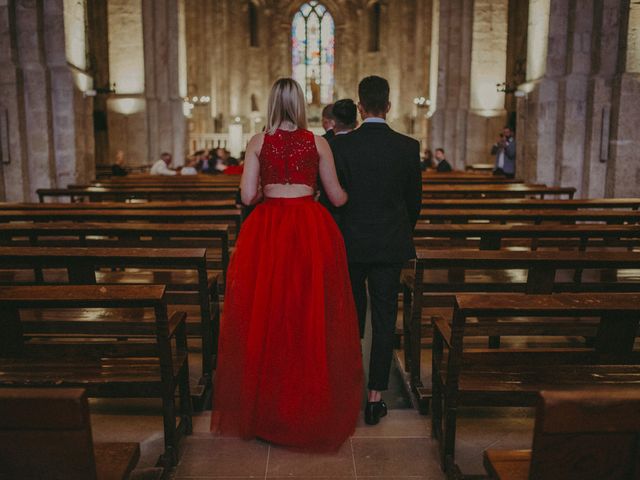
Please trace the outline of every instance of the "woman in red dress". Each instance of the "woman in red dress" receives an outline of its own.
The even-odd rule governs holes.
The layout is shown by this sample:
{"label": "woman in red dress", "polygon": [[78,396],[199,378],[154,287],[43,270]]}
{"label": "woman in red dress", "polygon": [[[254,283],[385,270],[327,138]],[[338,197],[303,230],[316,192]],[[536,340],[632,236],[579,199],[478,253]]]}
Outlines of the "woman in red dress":
{"label": "woman in red dress", "polygon": [[329,212],[314,199],[318,174],[330,201],[337,207],[347,202],[347,195],[339,184],[331,151],[326,140],[306,130],[305,102],[301,88],[293,79],[284,78],[275,83],[270,93],[266,133],[253,136],[247,148],[241,185],[243,204],[259,203],[243,225],[229,265],[214,390],[212,429],[226,435],[263,439],[277,444],[308,451],[335,451],[353,433],[360,408],[362,391],[362,369],[357,316],[351,290],[343,238]]}

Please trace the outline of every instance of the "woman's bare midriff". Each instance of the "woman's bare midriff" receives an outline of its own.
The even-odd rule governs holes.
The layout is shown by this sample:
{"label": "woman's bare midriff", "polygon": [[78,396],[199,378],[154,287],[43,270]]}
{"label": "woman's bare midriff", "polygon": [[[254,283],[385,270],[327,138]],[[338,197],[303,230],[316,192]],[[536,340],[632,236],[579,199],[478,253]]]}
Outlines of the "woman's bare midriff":
{"label": "woman's bare midriff", "polygon": [[302,184],[270,184],[263,187],[263,193],[265,197],[280,198],[293,198],[314,195],[314,189],[308,185]]}

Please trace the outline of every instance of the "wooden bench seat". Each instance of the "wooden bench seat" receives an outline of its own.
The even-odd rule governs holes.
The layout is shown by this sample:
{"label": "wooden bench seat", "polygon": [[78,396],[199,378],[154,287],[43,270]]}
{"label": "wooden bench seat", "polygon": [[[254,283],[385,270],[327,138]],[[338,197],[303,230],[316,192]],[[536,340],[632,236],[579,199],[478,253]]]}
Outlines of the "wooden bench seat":
{"label": "wooden bench seat", "polygon": [[532,450],[486,450],[484,456],[484,463],[491,480],[556,480],[598,480],[602,479],[617,480],[638,479],[640,474],[640,391],[636,388],[628,389],[605,388],[601,389],[578,389],[566,391],[541,391],[537,406]]}
{"label": "wooden bench seat", "polygon": [[173,186],[153,187],[129,187],[118,188],[92,187],[70,189],[38,189],[36,192],[41,203],[47,198],[67,198],[73,201],[82,198],[92,201],[127,201],[135,199],[142,199],[147,201],[188,200],[214,200],[235,199],[239,187],[232,186],[194,187],[177,188]]}
{"label": "wooden bench seat", "polygon": [[86,393],[81,389],[1,388],[0,396],[0,478],[27,479],[104,480],[126,480],[137,464],[140,454],[139,443],[93,443]]}
{"label": "wooden bench seat", "polygon": [[[202,397],[206,396],[210,388],[217,341],[219,316],[217,283],[206,267],[205,249],[109,248],[59,247],[0,247],[0,265],[4,271],[0,278],[6,279],[15,271],[24,276],[29,275],[29,284],[35,279],[36,284],[64,282],[58,271],[54,277],[47,276],[47,269],[63,269],[68,283],[90,285],[109,280],[120,285],[146,284],[153,279],[169,280],[166,298],[168,303],[182,309],[182,305],[193,305],[199,307],[199,316],[191,321],[189,331],[201,337],[202,351],[202,377],[199,382],[203,386]],[[140,274],[127,272],[109,271],[113,268],[128,269],[141,269]],[[17,277],[12,277],[8,283],[17,284]],[[147,272],[159,271],[156,277]],[[172,282],[180,279],[182,283]],[[37,272],[44,272],[40,277]]]}
{"label": "wooden bench seat", "polygon": [[[189,248],[207,247],[207,265],[210,270],[222,270],[225,275],[229,259],[229,225],[220,225],[185,223],[174,224],[160,223],[94,223],[72,222],[11,222],[9,223],[0,223],[0,246],[61,246],[65,247],[78,246],[86,247]],[[167,283],[161,280],[151,283]]]}
{"label": "wooden bench seat", "polygon": [[[455,452],[456,422],[458,407],[465,405],[501,406],[510,405],[532,405],[539,390],[604,386],[636,386],[640,380],[640,352],[633,350],[640,319],[640,294],[633,293],[528,295],[522,294],[460,294],[456,295],[453,322],[434,320],[434,340],[432,362],[433,379],[432,430],[434,437],[440,441],[442,466],[448,473],[455,470]],[[591,317],[599,319],[593,347],[527,348],[476,349],[465,347],[465,342],[476,334],[467,328],[467,318],[485,317],[536,317],[547,322],[547,328],[551,333],[555,328],[555,317]],[[501,335],[499,322],[494,333]]]}
{"label": "wooden bench seat", "polygon": [[433,198],[477,198],[490,198],[494,197],[501,198],[521,198],[532,197],[545,198],[545,196],[564,196],[571,199],[575,193],[575,188],[571,187],[549,187],[542,185],[510,184],[482,185],[435,185],[423,184],[422,191],[423,199]]}
{"label": "wooden bench seat", "polygon": [[66,209],[53,211],[46,209],[42,210],[0,210],[0,222],[59,222],[63,221],[70,222],[111,222],[115,223],[130,222],[161,223],[173,224],[178,223],[203,223],[211,225],[229,225],[232,229],[232,233],[237,234],[241,223],[241,211],[237,209],[203,210],[163,210],[141,209],[91,210],[80,210]]}
{"label": "wooden bench seat", "polygon": [[[414,230],[414,243],[420,248],[434,247],[434,240],[442,240],[442,248],[462,248],[473,246],[485,250],[498,250],[505,246],[517,246],[534,250],[540,248],[577,248],[584,251],[588,248],[619,247],[631,247],[640,246],[640,225],[609,225],[597,224],[555,225],[480,224],[427,224],[419,223]],[[514,238],[520,241],[513,244]],[[478,238],[475,242],[469,240]]]}
{"label": "wooden bench seat", "polygon": [[[446,318],[451,322],[455,295],[459,293],[521,293],[534,294],[584,292],[640,292],[640,282],[628,278],[620,282],[614,272],[624,269],[640,269],[640,253],[635,252],[527,251],[460,250],[436,251],[421,250],[416,257],[414,274],[407,279],[414,283],[405,283],[403,293],[403,335],[404,365],[409,374],[409,389],[415,394],[423,411],[427,408],[431,392],[422,385],[420,361],[423,337],[431,337],[431,327],[424,328],[434,315],[442,315],[442,308],[451,313]],[[499,325],[505,335],[538,334],[547,332],[543,326],[525,318],[522,322],[513,322]],[[481,321],[474,321],[468,328],[478,335],[490,337],[490,345],[496,347],[500,345],[500,336],[496,334],[490,335],[490,328],[500,320],[499,316],[484,316]],[[593,330],[593,325],[577,317],[558,324],[555,331],[560,335],[587,334]],[[585,271],[590,274],[598,273],[597,277],[585,281]]]}
{"label": "wooden bench seat", "polygon": [[236,208],[236,202],[233,198],[228,200],[177,201],[131,202],[68,202],[62,203],[0,202],[0,210],[107,210],[130,209],[169,210],[214,210],[218,209],[231,210]]}
{"label": "wooden bench seat", "polygon": [[442,222],[460,223],[477,222],[501,222],[505,223],[526,222],[536,223],[551,222],[573,223],[582,222],[601,222],[611,224],[638,224],[640,220],[640,212],[636,210],[617,210],[609,209],[605,210],[589,209],[570,210],[550,209],[512,209],[508,210],[502,209],[431,209],[427,203],[427,208],[422,210],[420,214],[420,220],[427,221],[431,223]]}
{"label": "wooden bench seat", "polygon": [[545,199],[501,198],[455,199],[433,198],[424,203],[426,209],[443,209],[466,210],[471,209],[494,210],[503,209],[507,210],[528,209],[546,210],[553,209],[567,210],[580,209],[621,209],[638,210],[640,206],[640,198],[600,198],[578,199]]}
{"label": "wooden bench seat", "polygon": [[[163,404],[164,435],[165,449],[159,461],[162,466],[171,467],[177,463],[180,435],[191,433],[192,411],[189,384],[185,314],[178,312],[169,317],[167,311],[164,286],[125,286],[69,285],[59,286],[0,287],[0,322],[3,334],[0,344],[0,387],[83,387],[89,397],[131,397],[160,398]],[[137,323],[134,336],[128,318],[113,317],[109,323],[86,322],[82,315],[85,308],[146,309],[153,311],[154,321],[143,328]],[[65,309],[65,322],[51,323],[40,331],[34,323],[25,322],[20,313],[26,309],[53,310]],[[176,409],[174,395],[179,395],[180,409]],[[80,312],[80,317],[74,317],[74,312]]]}

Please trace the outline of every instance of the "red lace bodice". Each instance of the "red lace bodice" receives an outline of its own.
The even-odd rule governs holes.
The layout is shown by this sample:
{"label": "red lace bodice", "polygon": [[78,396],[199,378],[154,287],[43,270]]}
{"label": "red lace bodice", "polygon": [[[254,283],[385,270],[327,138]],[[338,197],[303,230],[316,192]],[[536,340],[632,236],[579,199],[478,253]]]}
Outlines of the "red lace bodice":
{"label": "red lace bodice", "polygon": [[313,133],[307,130],[301,129],[290,131],[278,129],[273,135],[265,134],[263,145],[259,156],[260,164],[260,177],[262,186],[273,184],[301,184],[308,185],[315,189],[318,173],[319,155],[316,147]]}

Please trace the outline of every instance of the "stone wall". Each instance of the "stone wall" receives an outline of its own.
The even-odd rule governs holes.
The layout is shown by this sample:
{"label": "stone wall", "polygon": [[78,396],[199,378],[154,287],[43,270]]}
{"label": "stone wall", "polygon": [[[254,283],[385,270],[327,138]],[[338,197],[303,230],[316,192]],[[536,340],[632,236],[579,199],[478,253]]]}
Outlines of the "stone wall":
{"label": "stone wall", "polygon": [[637,74],[625,71],[626,39],[630,18],[628,1],[607,0],[597,1],[531,0],[530,4],[528,82],[520,87],[526,96],[519,99],[518,110],[519,121],[517,167],[527,181],[576,187],[580,197],[596,197],[616,195],[637,195],[639,176],[637,155],[632,155],[633,147],[637,153],[640,132],[631,126],[639,120]]}
{"label": "stone wall", "polygon": [[[272,84],[278,77],[291,76],[291,20],[303,1],[279,0],[255,0],[259,42],[257,46],[250,46],[248,1],[224,0],[187,0],[186,6],[187,18],[188,96],[210,96],[212,100],[208,106],[195,106],[189,125],[189,133],[210,133],[212,127],[219,132],[225,132],[238,116],[245,132],[259,131],[263,125],[268,94]],[[381,0],[380,51],[370,52],[368,42],[369,16],[369,2],[365,0],[327,0],[322,2],[333,16],[336,30],[334,99],[356,98],[358,81],[364,76],[374,74],[386,77],[390,81],[392,109],[389,118],[393,126],[404,133],[413,130],[418,134],[413,97],[428,96],[428,49],[423,48],[431,35],[431,0]],[[313,109],[309,115],[315,118],[314,126],[319,126],[318,113]]]}
{"label": "stone wall", "polygon": [[[637,195],[640,178],[640,116],[640,6],[628,0],[322,0],[335,20],[335,99],[357,96],[357,82],[366,75],[378,74],[390,81],[392,108],[388,119],[394,128],[420,138],[430,148],[443,147],[456,168],[492,158],[487,153],[500,127],[515,110],[517,121],[517,171],[526,181],[577,187],[581,196]],[[259,131],[264,123],[268,93],[274,79],[291,75],[291,20],[304,0],[251,0],[218,0],[13,0],[0,0],[0,200],[34,199],[35,189],[85,182],[93,177],[95,163],[109,163],[117,150],[124,150],[130,165],[151,164],[162,150],[172,152],[179,166],[188,148],[187,133],[227,133],[231,124],[240,124],[245,134]],[[210,102],[193,108],[189,121],[185,121],[183,96],[210,97]],[[379,45],[371,48],[371,15],[376,4],[380,7]],[[502,80],[519,86],[519,96],[503,95],[494,88]],[[257,41],[251,46],[249,10],[255,10]],[[429,108],[418,108],[413,101],[416,96],[430,100]],[[319,107],[309,109],[316,129],[319,125]],[[115,82],[116,94],[106,91]]]}
{"label": "stone wall", "polygon": [[[0,198],[11,201],[35,199],[36,188],[65,186],[69,183],[83,182],[94,175],[92,115],[92,99],[83,94],[94,86],[83,53],[85,44],[86,6],[84,1],[78,0],[71,5],[72,11],[65,17],[63,0],[32,1],[14,0],[0,2],[0,62],[2,66],[0,93],[1,126],[3,134]],[[81,46],[67,49],[67,39],[73,39]]]}

